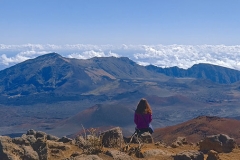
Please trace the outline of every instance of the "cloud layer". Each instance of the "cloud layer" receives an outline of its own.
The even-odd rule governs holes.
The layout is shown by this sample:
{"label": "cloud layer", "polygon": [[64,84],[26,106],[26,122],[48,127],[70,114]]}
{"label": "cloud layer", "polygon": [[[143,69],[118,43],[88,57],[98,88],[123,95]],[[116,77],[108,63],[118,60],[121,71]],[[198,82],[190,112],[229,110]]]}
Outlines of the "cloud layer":
{"label": "cloud layer", "polygon": [[162,67],[168,67],[177,66],[181,68],[188,68],[195,64],[202,63],[207,63],[214,64],[226,67],[235,69],[240,70],[240,45],[231,46],[221,45],[154,45],[125,45],[125,44],[117,46],[109,45],[86,45],[82,44],[68,45],[70,44],[62,45],[54,45],[50,44],[44,45],[38,44],[10,45],[0,44],[0,70],[15,64],[37,56],[42,55],[47,53],[56,52],[60,54],[65,57],[71,58],[86,59],[94,57],[104,57],[113,56],[118,57],[123,56],[128,57],[134,61],[142,65],[146,65],[151,64]]}

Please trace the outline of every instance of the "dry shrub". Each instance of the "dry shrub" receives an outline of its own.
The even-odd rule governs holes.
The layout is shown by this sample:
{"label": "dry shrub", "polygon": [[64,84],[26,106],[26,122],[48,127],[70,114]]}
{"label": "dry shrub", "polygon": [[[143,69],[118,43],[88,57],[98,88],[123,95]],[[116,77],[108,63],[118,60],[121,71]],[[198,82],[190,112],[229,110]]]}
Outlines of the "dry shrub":
{"label": "dry shrub", "polygon": [[[97,154],[102,152],[103,150],[102,140],[102,136],[96,131],[97,129],[92,128],[88,130],[87,131],[86,133],[86,131],[84,128],[84,132],[85,136],[80,136],[76,138],[76,143],[78,144],[79,148],[81,148],[83,150],[83,154]],[[88,134],[87,133],[88,132]]]}

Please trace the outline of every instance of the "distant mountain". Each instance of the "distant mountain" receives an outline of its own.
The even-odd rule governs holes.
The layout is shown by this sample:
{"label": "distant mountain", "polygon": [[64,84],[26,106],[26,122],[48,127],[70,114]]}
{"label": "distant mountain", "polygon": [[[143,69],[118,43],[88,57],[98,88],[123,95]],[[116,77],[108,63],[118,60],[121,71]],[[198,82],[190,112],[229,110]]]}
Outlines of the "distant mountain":
{"label": "distant mountain", "polygon": [[48,131],[51,132],[51,133],[62,136],[64,135],[73,134],[83,129],[82,127],[86,128],[100,128],[114,126],[118,126],[126,128],[126,127],[130,126],[134,129],[133,123],[134,125],[133,120],[134,110],[125,105],[121,104],[117,104],[111,105],[107,104],[105,105],[101,104],[97,104],[93,106],[81,112],[80,112],[73,116],[68,118],[69,119],[64,120],[59,123],[54,125],[52,129]]}
{"label": "distant mountain", "polygon": [[101,86],[105,86],[114,82],[119,81],[117,85],[125,80],[149,80],[162,81],[170,79],[166,76],[177,77],[190,77],[200,79],[209,79],[214,82],[223,83],[232,83],[240,80],[240,71],[218,66],[207,64],[198,64],[186,70],[177,67],[165,68],[161,68],[154,66],[148,66],[144,67],[139,65],[128,58],[124,57],[119,58],[113,57],[97,57],[85,60],[65,58],[56,53],[52,53],[44,55],[28,60],[11,67],[4,70],[0,71],[0,95],[11,96],[19,96],[32,95],[38,93],[43,93],[66,94],[64,93],[73,94],[83,94],[92,92]]}
{"label": "distant mountain", "polygon": [[240,80],[240,71],[220,66],[209,64],[199,63],[201,64],[196,64],[192,66],[192,67],[185,70],[186,69],[179,68],[177,67],[163,68],[151,65],[145,67],[148,69],[148,70],[157,72],[158,73],[162,73],[168,76],[175,77],[181,77],[181,78],[185,77],[189,77],[201,79],[208,79],[214,82],[225,84],[228,84],[233,83]]}
{"label": "distant mountain", "polygon": [[195,118],[185,122],[172,126],[161,128],[156,129],[154,134],[153,135],[156,140],[162,140],[169,144],[174,141],[177,137],[187,137],[188,142],[198,142],[204,138],[206,136],[218,134],[226,134],[235,139],[237,143],[240,143],[239,133],[240,129],[240,121],[238,120],[227,118],[222,118],[214,116],[202,116]]}
{"label": "distant mountain", "polygon": [[28,60],[11,67],[4,70],[0,71],[0,95],[15,96],[28,95],[38,93],[54,92],[55,93],[63,92],[76,93],[82,93],[96,88],[100,85],[108,83],[118,79],[149,79],[149,77],[156,78],[165,77],[159,74],[154,74],[145,69],[144,67],[137,64],[129,59],[124,57],[120,58],[111,57],[99,58],[93,58],[86,60],[73,59],[65,58],[56,53],[51,53],[49,54],[43,55],[36,58]]}

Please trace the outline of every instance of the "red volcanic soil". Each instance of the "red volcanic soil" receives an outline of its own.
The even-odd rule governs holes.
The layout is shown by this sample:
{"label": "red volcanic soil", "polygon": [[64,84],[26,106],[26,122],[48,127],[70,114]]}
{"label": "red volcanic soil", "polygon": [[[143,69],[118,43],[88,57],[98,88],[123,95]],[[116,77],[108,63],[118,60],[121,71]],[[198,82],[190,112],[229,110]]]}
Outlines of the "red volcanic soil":
{"label": "red volcanic soil", "polygon": [[192,142],[194,143],[198,142],[204,138],[206,136],[218,134],[226,134],[232,138],[234,138],[239,145],[240,143],[240,121],[232,119],[208,116],[201,116],[196,118],[195,118],[186,122],[173,126],[163,128],[159,128],[155,130],[155,132],[153,135],[155,141],[160,141],[160,140],[168,144],[171,144],[177,137],[181,137],[182,136],[187,138],[188,142]]}

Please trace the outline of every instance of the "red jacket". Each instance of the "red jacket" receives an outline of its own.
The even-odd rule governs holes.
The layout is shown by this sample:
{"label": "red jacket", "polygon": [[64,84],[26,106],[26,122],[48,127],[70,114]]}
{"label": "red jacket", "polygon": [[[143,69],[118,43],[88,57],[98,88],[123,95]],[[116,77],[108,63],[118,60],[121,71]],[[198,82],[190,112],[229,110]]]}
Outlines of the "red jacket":
{"label": "red jacket", "polygon": [[136,125],[136,128],[140,129],[147,128],[148,128],[150,123],[152,120],[152,114],[141,114],[135,113],[134,116],[134,121]]}

